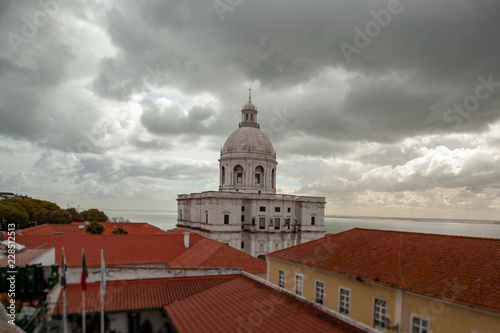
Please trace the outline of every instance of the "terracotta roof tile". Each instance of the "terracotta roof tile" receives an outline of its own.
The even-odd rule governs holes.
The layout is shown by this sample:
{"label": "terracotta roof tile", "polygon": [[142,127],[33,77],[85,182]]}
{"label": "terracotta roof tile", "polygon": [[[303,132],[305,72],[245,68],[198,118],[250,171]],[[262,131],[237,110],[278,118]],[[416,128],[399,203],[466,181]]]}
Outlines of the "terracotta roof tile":
{"label": "terracotta roof tile", "polygon": [[17,242],[31,248],[46,247],[54,247],[56,251],[56,261],[60,266],[62,262],[62,248],[65,247],[67,266],[81,266],[81,250],[85,249],[86,262],[89,267],[100,265],[100,250],[103,249],[107,266],[130,265],[145,265],[150,264],[189,268],[207,267],[222,268],[230,267],[235,268],[242,268],[246,271],[253,274],[266,274],[267,266],[265,262],[230,247],[223,243],[203,237],[198,234],[190,232],[190,245],[187,250],[184,245],[184,230],[157,235],[90,235],[86,234],[80,235],[33,235],[25,234],[17,236]]}
{"label": "terracotta roof tile", "polygon": [[238,267],[242,268],[247,272],[253,274],[265,274],[267,271],[267,264],[264,262],[243,252],[233,248],[223,243],[207,238],[203,238],[170,263],[171,267],[215,267],[219,268],[234,267]]}
{"label": "terracotta roof tile", "polygon": [[[84,222],[74,222],[70,224],[44,224],[20,230],[22,235],[52,235],[55,233],[61,233],[64,235],[86,235],[85,224]],[[115,222],[114,222],[104,222],[100,223],[104,228],[103,235],[112,235],[112,232],[119,227],[128,232],[128,234],[139,235],[167,234],[168,232],[150,224],[146,223]]]}
{"label": "terracotta roof tile", "polygon": [[[107,312],[114,312],[145,309],[160,309],[164,306],[231,280],[238,276],[233,275],[228,275],[224,276],[219,276],[197,277],[138,280],[118,281],[106,281],[106,293],[104,297],[104,310]],[[68,284],[66,290],[67,308],[68,314],[77,314],[81,313],[82,305],[82,293],[80,284]],[[87,313],[100,312],[101,301],[100,300],[100,283],[88,283],[85,297]],[[62,314],[62,308],[60,307],[55,309],[54,314],[58,315]],[[62,292],[58,301],[62,303]]]}
{"label": "terracotta roof tile", "polygon": [[[17,235],[18,242],[30,248],[45,247],[54,247],[56,250],[56,262],[61,265],[62,256],[61,251],[64,246],[68,266],[81,266],[81,249],[85,249],[86,262],[88,266],[99,266],[100,262],[100,250],[103,249],[107,265],[126,265],[149,264],[166,264],[174,259],[185,251],[184,242],[184,236],[181,234],[166,234],[164,235],[72,235],[68,236],[64,235],[38,235],[34,236],[28,235]],[[190,247],[203,237],[193,233],[190,237]]]}
{"label": "terracotta roof tile", "polygon": [[237,278],[174,303],[165,306],[165,310],[180,333],[197,332],[334,332],[364,332],[310,305],[282,292],[273,289],[265,285],[243,276]]}
{"label": "terracotta roof tile", "polygon": [[390,231],[363,229],[356,228],[341,233],[327,235],[320,239],[269,254],[268,257],[298,263],[312,267],[401,289],[489,311],[500,313],[500,239],[495,239]]}

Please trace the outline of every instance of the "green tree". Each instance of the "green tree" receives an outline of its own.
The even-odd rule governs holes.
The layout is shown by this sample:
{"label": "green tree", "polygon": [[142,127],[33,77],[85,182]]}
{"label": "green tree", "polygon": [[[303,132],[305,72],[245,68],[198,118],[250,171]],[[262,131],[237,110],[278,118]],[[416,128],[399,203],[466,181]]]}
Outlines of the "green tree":
{"label": "green tree", "polygon": [[15,206],[11,205],[0,205],[0,221],[6,220],[8,224],[9,223],[15,223],[17,224],[17,228],[23,228],[27,226],[28,222],[29,215],[25,212],[20,210]]}
{"label": "green tree", "polygon": [[91,209],[81,212],[80,215],[84,220],[84,221],[88,221],[93,222],[91,221],[98,222],[106,222],[108,221],[108,217],[105,213],[94,208],[95,209]]}
{"label": "green tree", "polygon": [[49,213],[49,220],[51,220],[47,223],[56,224],[68,224],[72,222],[73,221],[72,217],[70,213],[64,210],[60,209],[61,210],[51,211]]}
{"label": "green tree", "polygon": [[81,215],[76,209],[76,208],[73,207],[65,210],[72,216],[72,221],[75,222],[83,222],[85,221]]}
{"label": "green tree", "polygon": [[123,229],[124,228],[119,227],[111,232],[113,233],[111,234],[128,234],[128,232]]}
{"label": "green tree", "polygon": [[103,226],[95,221],[91,221],[89,225],[87,225],[86,230],[87,233],[94,234],[102,234],[104,231],[104,226]]}
{"label": "green tree", "polygon": [[32,203],[33,203],[41,208],[52,211],[55,210],[60,210],[61,208],[56,204],[55,203],[43,200],[35,199],[28,199],[26,200]]}

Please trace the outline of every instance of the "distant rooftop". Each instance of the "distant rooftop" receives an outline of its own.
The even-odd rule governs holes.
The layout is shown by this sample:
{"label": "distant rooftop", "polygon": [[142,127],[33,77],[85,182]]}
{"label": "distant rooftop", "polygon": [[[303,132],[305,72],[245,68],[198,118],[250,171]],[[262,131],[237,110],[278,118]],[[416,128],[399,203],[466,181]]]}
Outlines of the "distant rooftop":
{"label": "distant rooftop", "polygon": [[[33,227],[22,229],[21,232],[24,235],[52,235],[55,233],[65,235],[86,235],[87,233],[85,228],[86,226],[85,222],[75,222],[68,224],[41,224]],[[118,228],[121,228],[129,233],[127,234],[140,235],[167,234],[167,231],[161,229],[153,225],[144,222],[142,223],[118,222],[99,222],[104,228],[103,235],[112,235],[112,232]]]}
{"label": "distant rooftop", "polygon": [[[131,226],[124,230],[131,231],[128,235],[116,235],[108,233],[101,235],[92,235],[69,225],[50,225],[46,227],[40,226],[21,230],[22,234],[17,235],[16,240],[29,248],[54,247],[56,251],[56,261],[60,266],[62,262],[62,248],[65,249],[66,262],[69,267],[80,267],[83,248],[85,251],[86,262],[89,267],[100,267],[100,252],[103,248],[106,266],[143,265],[153,265],[171,267],[196,268],[243,268],[246,272],[254,274],[265,274],[267,270],[267,264],[260,260],[218,241],[206,238],[196,233],[189,232],[189,245],[187,249],[184,242],[185,232],[179,230],[158,233],[159,228],[151,227],[146,223],[121,223]],[[134,234],[138,230],[149,230],[150,234]],[[52,232],[56,230],[63,230],[61,234]]]}

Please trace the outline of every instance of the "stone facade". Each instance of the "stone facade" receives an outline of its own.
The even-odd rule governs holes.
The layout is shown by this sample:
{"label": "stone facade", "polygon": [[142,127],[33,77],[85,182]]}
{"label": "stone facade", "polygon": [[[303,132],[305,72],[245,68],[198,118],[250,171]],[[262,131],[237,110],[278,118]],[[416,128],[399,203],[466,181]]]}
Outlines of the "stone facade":
{"label": "stone facade", "polygon": [[325,198],[280,194],[276,194],[276,176],[277,168],[276,153],[270,141],[260,129],[257,120],[258,111],[250,100],[242,109],[242,119],[237,130],[230,135],[221,150],[219,170],[219,191],[212,191],[178,195],[178,227],[196,231],[206,237],[218,240],[255,257],[263,258],[265,254],[319,238],[324,235],[324,216]]}

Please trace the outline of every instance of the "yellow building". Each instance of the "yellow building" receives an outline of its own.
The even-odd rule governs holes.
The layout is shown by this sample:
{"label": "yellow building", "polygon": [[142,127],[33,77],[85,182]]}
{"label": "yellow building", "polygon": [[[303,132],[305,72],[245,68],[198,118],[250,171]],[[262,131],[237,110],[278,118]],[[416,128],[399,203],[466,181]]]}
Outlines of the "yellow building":
{"label": "yellow building", "polygon": [[356,228],[337,234],[330,234],[320,239],[268,254],[268,278],[270,282],[330,309],[383,332],[438,333],[500,333],[500,239],[494,239],[402,232],[361,229]]}

